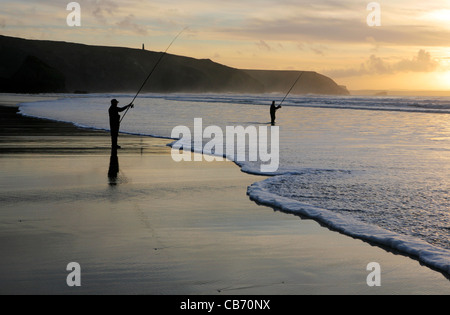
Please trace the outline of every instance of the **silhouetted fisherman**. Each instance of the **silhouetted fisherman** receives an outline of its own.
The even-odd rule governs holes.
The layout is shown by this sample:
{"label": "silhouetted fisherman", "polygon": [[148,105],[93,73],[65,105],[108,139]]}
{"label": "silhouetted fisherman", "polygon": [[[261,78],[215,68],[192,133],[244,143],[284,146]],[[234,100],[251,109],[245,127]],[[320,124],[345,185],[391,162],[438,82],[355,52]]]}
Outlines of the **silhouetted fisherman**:
{"label": "silhouetted fisherman", "polygon": [[125,110],[130,107],[132,108],[135,105],[131,104],[123,107],[119,107],[117,106],[119,102],[115,99],[114,99],[112,100],[111,101],[111,105],[109,109],[109,113],[110,127],[111,132],[112,148],[120,149],[120,145],[119,147],[117,143],[118,141],[118,137],[120,126],[120,117],[119,113]]}
{"label": "silhouetted fisherman", "polygon": [[282,105],[278,106],[275,105],[275,101],[273,101],[271,106],[270,108],[271,124],[273,126],[275,125],[276,115],[276,111],[281,108],[283,107],[281,106]]}

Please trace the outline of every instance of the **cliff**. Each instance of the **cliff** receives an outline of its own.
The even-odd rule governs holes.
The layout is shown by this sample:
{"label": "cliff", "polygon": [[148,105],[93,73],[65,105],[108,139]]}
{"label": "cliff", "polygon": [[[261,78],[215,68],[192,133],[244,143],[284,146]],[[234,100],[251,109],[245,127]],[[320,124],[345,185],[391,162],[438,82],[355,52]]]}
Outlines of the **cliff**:
{"label": "cliff", "polygon": [[[143,50],[117,47],[95,46],[63,42],[32,40],[0,36],[0,92],[23,93],[38,93],[83,91],[92,93],[111,92],[136,92],[160,57],[162,53]],[[157,92],[161,93],[180,92],[191,92],[195,93],[208,92],[256,93],[273,92],[286,93],[298,75],[296,71],[271,71],[241,70],[216,63],[208,59],[199,59],[167,54],[145,86],[142,92]],[[340,87],[331,79],[314,72],[306,72],[292,93],[337,94],[348,94],[347,90]]]}

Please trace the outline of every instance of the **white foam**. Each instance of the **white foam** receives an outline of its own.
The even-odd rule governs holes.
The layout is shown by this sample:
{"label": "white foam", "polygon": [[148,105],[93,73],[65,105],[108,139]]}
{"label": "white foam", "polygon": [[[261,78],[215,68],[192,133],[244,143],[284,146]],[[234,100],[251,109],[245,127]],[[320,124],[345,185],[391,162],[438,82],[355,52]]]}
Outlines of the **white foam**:
{"label": "white foam", "polygon": [[409,236],[403,235],[385,230],[376,226],[367,224],[349,217],[324,209],[319,208],[291,199],[280,196],[269,191],[265,186],[273,179],[269,179],[256,183],[250,186],[247,192],[251,199],[259,203],[280,209],[282,211],[302,215],[320,222],[335,230],[347,235],[374,243],[384,245],[408,255],[412,256],[431,267],[438,269],[450,274],[450,251],[433,246],[419,239]]}

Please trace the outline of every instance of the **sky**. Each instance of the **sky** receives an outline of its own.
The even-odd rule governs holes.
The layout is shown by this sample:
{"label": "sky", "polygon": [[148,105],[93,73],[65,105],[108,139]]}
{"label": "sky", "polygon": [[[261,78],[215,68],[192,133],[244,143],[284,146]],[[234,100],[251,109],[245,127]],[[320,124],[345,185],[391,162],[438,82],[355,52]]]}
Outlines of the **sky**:
{"label": "sky", "polygon": [[[450,0],[388,0],[380,1],[358,0],[205,0],[79,0],[81,26],[68,26],[67,17],[73,12],[66,9],[71,1],[59,0],[0,0],[0,34],[30,39],[53,40],[99,45],[139,48],[144,44],[147,50],[164,51],[178,33],[186,28],[170,49],[169,53],[210,60],[240,69],[303,70],[315,71],[331,77],[340,85],[345,85],[350,90],[429,90],[450,91]],[[377,3],[379,10],[374,10],[372,4]]]}

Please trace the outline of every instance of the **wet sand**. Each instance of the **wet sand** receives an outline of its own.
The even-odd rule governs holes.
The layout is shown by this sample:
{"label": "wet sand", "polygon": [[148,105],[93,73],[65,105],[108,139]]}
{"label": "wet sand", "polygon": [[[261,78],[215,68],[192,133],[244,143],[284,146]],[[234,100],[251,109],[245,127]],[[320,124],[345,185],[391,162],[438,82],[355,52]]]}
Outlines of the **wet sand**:
{"label": "wet sand", "polygon": [[[115,159],[111,157],[109,133],[82,129],[67,124],[16,116],[16,103],[33,96],[0,96],[0,159],[1,163],[0,198],[1,207],[0,218],[0,294],[142,294],[165,295],[267,295],[342,294],[450,294],[450,282],[445,276],[411,259],[331,231],[311,220],[307,220],[253,203],[246,194],[247,186],[263,178],[242,173],[232,162],[173,162],[167,140],[121,135],[119,141],[123,149],[117,152],[118,172],[115,177],[109,171]],[[65,269],[71,261],[81,265],[81,287],[68,287],[65,280],[70,272]],[[371,261],[381,264],[381,287],[369,287],[365,280],[370,273],[366,268]]]}

